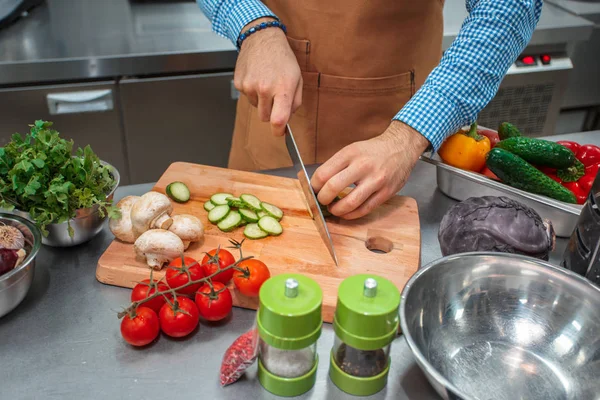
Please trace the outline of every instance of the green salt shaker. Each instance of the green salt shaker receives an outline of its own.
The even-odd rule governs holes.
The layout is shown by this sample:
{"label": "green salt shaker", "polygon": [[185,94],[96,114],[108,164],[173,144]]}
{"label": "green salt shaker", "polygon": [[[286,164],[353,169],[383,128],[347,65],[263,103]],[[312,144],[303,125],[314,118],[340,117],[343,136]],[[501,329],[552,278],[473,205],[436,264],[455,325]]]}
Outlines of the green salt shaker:
{"label": "green salt shaker", "polygon": [[331,354],[329,376],[333,383],[346,393],[357,396],[367,396],[377,393],[386,386],[390,365],[390,351],[391,343],[397,334],[399,326],[398,310],[400,303],[400,291],[390,280],[374,275],[361,274],[347,278],[340,284],[334,320],[335,341]]}
{"label": "green salt shaker", "polygon": [[321,334],[322,324],[322,292],[320,286],[313,280],[300,274],[280,274],[269,279],[262,286],[259,293],[259,308],[257,314],[257,323],[259,338],[258,379],[264,388],[275,395],[291,397],[300,395],[308,391],[315,385],[318,360],[316,349],[317,341]]}

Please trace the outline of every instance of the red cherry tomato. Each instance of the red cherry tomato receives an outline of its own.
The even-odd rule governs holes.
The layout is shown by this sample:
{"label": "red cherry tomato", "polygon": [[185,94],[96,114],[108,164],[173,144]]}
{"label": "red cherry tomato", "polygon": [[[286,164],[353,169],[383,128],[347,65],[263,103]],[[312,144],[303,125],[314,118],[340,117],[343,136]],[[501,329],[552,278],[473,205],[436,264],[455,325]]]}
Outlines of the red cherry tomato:
{"label": "red cherry tomato", "polygon": [[[223,249],[219,249],[218,253],[218,257],[219,261],[218,264],[214,262],[209,263],[210,259],[214,257],[217,252],[217,249],[212,249],[202,260],[202,266],[205,276],[209,276],[215,273],[220,269],[222,269],[234,263],[235,260],[232,254],[228,251]],[[215,276],[211,279],[214,282],[220,282],[226,284],[230,281],[233,275],[233,268],[220,273]]]}
{"label": "red cherry tomato", "polygon": [[477,128],[477,133],[481,135],[486,136],[490,141],[491,148],[494,148],[496,144],[500,141],[498,133],[494,131],[487,129]]}
{"label": "red cherry tomato", "polygon": [[580,147],[576,155],[577,159],[578,159],[587,167],[596,164],[600,163],[600,147],[593,145],[586,144]]}
{"label": "red cherry tomato", "polygon": [[168,303],[164,304],[159,313],[160,327],[165,334],[172,337],[184,337],[190,334],[198,326],[199,320],[199,312],[195,303],[191,300],[185,297],[178,297],[173,301],[177,304],[172,305]]}
{"label": "red cherry tomato", "polygon": [[199,289],[195,297],[195,302],[201,315],[205,320],[212,321],[218,321],[227,317],[231,311],[233,303],[231,294],[228,288],[221,282],[213,282],[213,292],[208,284],[206,284]]}
{"label": "red cherry tomato", "polygon": [[580,144],[572,141],[559,141],[556,143],[560,144],[569,149],[570,149],[576,156],[581,146]]}
{"label": "red cherry tomato", "polygon": [[234,284],[241,294],[254,297],[258,296],[260,288],[265,281],[270,278],[270,272],[267,266],[262,262],[256,259],[250,259],[242,261],[238,266],[241,269],[245,271],[243,272],[236,270],[234,273]]}
{"label": "red cherry tomato", "polygon": [[[186,265],[183,266],[181,257],[179,257],[170,262],[166,272],[166,279],[169,287],[174,288],[180,287],[188,283],[189,279],[185,269],[187,268],[193,281],[194,281],[204,278],[203,270],[196,260],[190,257],[184,257],[183,263]],[[193,294],[204,283],[200,283],[191,285],[179,290],[178,293],[187,294]]]}
{"label": "red cherry tomato", "polygon": [[136,309],[135,316],[131,319],[129,315],[123,317],[120,328],[122,336],[126,342],[134,346],[144,346],[155,340],[159,333],[159,319],[156,313],[151,308],[141,306]]}
{"label": "red cherry tomato", "polygon": [[[157,282],[154,278],[152,283],[150,283],[150,279],[145,279],[134,287],[131,294],[131,302],[135,301],[142,300],[154,294],[158,288],[158,292],[165,292],[170,288],[162,282]],[[147,307],[158,313],[163,305],[166,301],[163,295],[143,303],[143,307]],[[165,295],[169,298],[171,298],[170,294]]]}
{"label": "red cherry tomato", "polygon": [[587,193],[584,192],[580,186],[578,182],[563,182],[562,185],[569,190],[573,192],[576,198],[577,202],[577,204],[584,204],[587,199]]}

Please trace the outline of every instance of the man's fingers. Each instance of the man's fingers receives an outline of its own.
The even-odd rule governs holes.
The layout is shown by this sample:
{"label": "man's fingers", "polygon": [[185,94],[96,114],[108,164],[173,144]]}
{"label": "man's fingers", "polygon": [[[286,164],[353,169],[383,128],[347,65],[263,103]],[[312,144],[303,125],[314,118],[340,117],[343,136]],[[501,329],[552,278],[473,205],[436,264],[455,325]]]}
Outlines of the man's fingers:
{"label": "man's fingers", "polygon": [[271,95],[267,93],[260,93],[259,91],[258,98],[258,115],[261,121],[266,122],[270,120],[272,112],[273,104],[273,99]]}
{"label": "man's fingers", "polygon": [[329,208],[329,211],[336,216],[343,216],[351,213],[358,209],[373,193],[377,192],[380,188],[375,182],[367,178],[363,181],[358,183],[354,189],[349,194]]}
{"label": "man's fingers", "polygon": [[294,112],[300,107],[302,103],[303,85],[303,80],[301,77],[298,83],[294,97],[292,108],[292,112]]}
{"label": "man's fingers", "polygon": [[282,136],[284,133],[286,124],[287,124],[290,118],[293,99],[291,91],[286,91],[280,94],[276,94],[274,98],[273,107],[270,118],[271,125],[272,131],[275,136]]}
{"label": "man's fingers", "polygon": [[377,207],[387,201],[390,197],[385,189],[383,189],[374,193],[359,207],[355,210],[347,214],[341,216],[341,218],[348,220],[357,219],[362,217],[368,214],[372,211]]}
{"label": "man's fingers", "polygon": [[[311,179],[311,185],[316,193],[320,192],[324,185],[335,175],[350,165],[352,158],[350,157],[351,153],[344,148],[335,154],[318,168],[313,175]],[[327,202],[322,204],[328,204]]]}
{"label": "man's fingers", "polygon": [[357,181],[361,178],[362,172],[355,164],[350,164],[348,167],[343,169],[327,181],[319,191],[317,196],[320,203],[326,205],[330,204],[340,192]]}

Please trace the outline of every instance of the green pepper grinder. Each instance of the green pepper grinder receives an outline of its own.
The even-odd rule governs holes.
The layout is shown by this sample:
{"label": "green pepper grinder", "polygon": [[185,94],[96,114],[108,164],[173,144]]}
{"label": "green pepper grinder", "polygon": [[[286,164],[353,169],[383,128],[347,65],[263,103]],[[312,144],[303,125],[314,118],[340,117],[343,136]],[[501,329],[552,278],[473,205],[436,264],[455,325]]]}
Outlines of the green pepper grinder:
{"label": "green pepper grinder", "polygon": [[318,360],[316,344],[322,330],[322,292],[320,287],[314,280],[299,274],[280,274],[269,279],[262,286],[259,293],[259,308],[257,314],[257,324],[259,336],[258,378],[264,388],[275,395],[290,397],[300,395],[308,391],[315,385]]}
{"label": "green pepper grinder", "polygon": [[400,293],[397,287],[387,279],[373,275],[360,274],[347,278],[340,284],[334,320],[335,341],[331,354],[329,375],[334,384],[346,393],[357,396],[367,396],[377,393],[386,386],[390,365],[390,351],[391,343],[398,332],[399,322],[398,312],[400,301]]}

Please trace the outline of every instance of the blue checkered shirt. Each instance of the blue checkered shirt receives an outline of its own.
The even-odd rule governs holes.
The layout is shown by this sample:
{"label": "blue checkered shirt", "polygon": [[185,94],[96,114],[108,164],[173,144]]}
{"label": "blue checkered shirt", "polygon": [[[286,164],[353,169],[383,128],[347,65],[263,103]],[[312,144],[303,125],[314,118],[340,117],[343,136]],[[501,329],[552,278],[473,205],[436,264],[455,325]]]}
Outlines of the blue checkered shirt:
{"label": "blue checkered shirt", "polygon": [[[541,14],[543,0],[465,0],[469,14],[453,44],[445,52],[440,63],[431,73],[420,89],[394,118],[404,122],[423,134],[437,151],[446,137],[476,120],[479,113],[495,95],[502,80],[509,68],[529,42]],[[260,0],[197,0],[202,11],[209,18],[216,33],[229,39],[235,44],[242,28],[254,20],[266,16],[276,17]]]}

